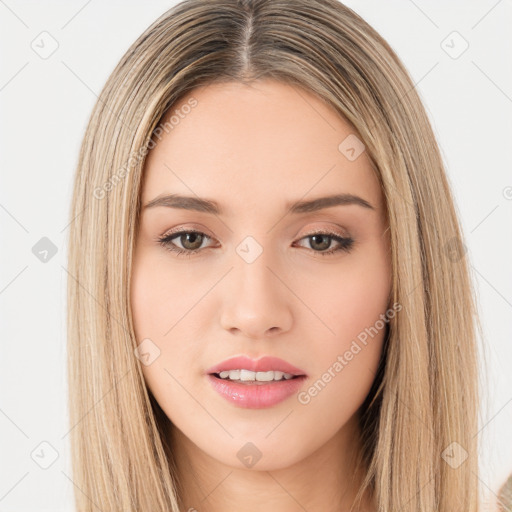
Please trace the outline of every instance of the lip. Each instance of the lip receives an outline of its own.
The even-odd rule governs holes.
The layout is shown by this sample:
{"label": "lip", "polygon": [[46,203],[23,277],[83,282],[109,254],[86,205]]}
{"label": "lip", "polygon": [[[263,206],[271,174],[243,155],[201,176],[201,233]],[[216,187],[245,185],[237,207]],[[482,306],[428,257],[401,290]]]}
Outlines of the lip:
{"label": "lip", "polygon": [[[204,371],[214,390],[230,403],[238,407],[256,409],[268,408],[277,404],[297,393],[307,377],[304,371],[278,357],[265,356],[255,360],[246,356],[236,356],[215,365]],[[229,381],[215,376],[222,371],[235,370],[238,369],[246,369],[254,372],[277,371],[292,374],[295,378],[272,382],[261,382],[241,383]]]}
{"label": "lip", "polygon": [[255,360],[246,356],[236,356],[221,362],[211,367],[205,371],[205,374],[219,373],[222,371],[241,369],[249,370],[254,372],[277,371],[281,371],[285,373],[289,373],[296,376],[306,376],[306,373],[302,370],[287,362],[277,357],[265,356]]}
{"label": "lip", "polygon": [[207,377],[214,390],[233,405],[243,408],[260,409],[271,407],[285,400],[291,396],[297,393],[307,377],[304,375],[288,380],[283,380],[270,383],[254,383],[244,384],[225,380],[210,373]]}

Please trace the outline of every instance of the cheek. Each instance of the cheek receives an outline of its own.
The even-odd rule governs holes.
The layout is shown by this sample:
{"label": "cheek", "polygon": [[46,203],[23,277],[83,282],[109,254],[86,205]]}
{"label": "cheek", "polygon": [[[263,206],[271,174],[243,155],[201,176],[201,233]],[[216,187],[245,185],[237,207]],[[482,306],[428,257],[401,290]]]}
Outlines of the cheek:
{"label": "cheek", "polygon": [[156,257],[143,249],[136,253],[132,270],[131,285],[131,304],[137,342],[144,338],[161,338],[171,328],[180,309],[180,291],[185,284],[181,275],[177,272],[169,273],[169,266],[160,258]]}
{"label": "cheek", "polygon": [[131,307],[137,345],[145,343],[144,347],[158,355],[150,364],[141,366],[147,384],[159,402],[166,396],[182,396],[178,382],[185,382],[189,376],[189,370],[194,360],[195,345],[179,341],[183,338],[180,330],[188,325],[186,321],[180,323],[193,303],[181,290],[186,290],[187,283],[190,288],[190,276],[172,269],[164,258],[142,249],[135,254],[131,280]]}
{"label": "cheek", "polygon": [[309,304],[317,313],[321,321],[315,320],[317,336],[311,336],[316,346],[314,369],[314,379],[320,379],[318,389],[329,388],[321,400],[343,396],[343,400],[354,404],[363,400],[369,390],[376,375],[384,339],[389,321],[393,314],[387,314],[391,287],[390,264],[383,247],[375,246],[372,250],[368,250],[365,255],[351,260],[351,265],[331,271],[330,279],[314,289],[314,293],[309,293]]}
{"label": "cheek", "polygon": [[328,274],[309,279],[300,288],[302,296],[307,297],[308,304],[317,317],[314,323],[319,333],[319,338],[318,342],[325,346],[341,349],[354,338],[367,329],[372,327],[388,307],[391,287],[390,262],[383,247],[377,244],[373,244],[360,253],[352,255],[343,265],[329,267]]}

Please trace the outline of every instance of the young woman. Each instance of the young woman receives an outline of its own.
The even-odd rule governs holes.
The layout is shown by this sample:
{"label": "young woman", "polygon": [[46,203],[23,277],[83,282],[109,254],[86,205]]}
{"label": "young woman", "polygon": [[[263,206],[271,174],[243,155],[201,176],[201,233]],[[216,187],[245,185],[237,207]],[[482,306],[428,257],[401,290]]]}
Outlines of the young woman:
{"label": "young woman", "polygon": [[388,44],[359,16],[336,0],[185,0],[160,17],[129,49],[108,80],[93,111],[81,149],[72,205],[69,256],[69,370],[73,465],[77,510],[142,511],[319,510],[476,512],[478,507],[476,312],[460,226],[434,134],[410,76]]}

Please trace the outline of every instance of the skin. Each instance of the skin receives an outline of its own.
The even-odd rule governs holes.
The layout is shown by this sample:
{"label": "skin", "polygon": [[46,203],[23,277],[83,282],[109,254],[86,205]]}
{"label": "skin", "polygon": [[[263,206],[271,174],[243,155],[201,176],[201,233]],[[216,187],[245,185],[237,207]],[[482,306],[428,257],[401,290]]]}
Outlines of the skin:
{"label": "skin", "polygon": [[[223,511],[259,511],[349,510],[362,474],[354,469],[354,458],[360,447],[357,414],[374,381],[386,329],[382,329],[305,405],[295,395],[267,409],[244,409],[229,403],[214,391],[204,373],[207,368],[230,357],[244,354],[256,359],[264,355],[278,356],[305,371],[309,375],[300,391],[309,389],[346,352],[360,333],[374,324],[389,307],[391,268],[389,234],[382,191],[365,152],[351,162],[337,147],[353,130],[335,111],[311,93],[270,79],[247,85],[229,82],[197,88],[171,109],[164,121],[192,97],[199,103],[168,133],[164,132],[146,160],[142,196],[142,206],[161,195],[174,193],[216,200],[225,212],[220,215],[176,209],[163,206],[142,209],[133,266],[131,297],[137,343],[148,337],[161,352],[151,364],[142,366],[147,386],[171,422],[169,432],[182,486],[182,510]],[[374,206],[374,210],[353,204],[334,206],[317,212],[295,215],[286,212],[286,202],[311,199],[336,193],[350,193],[361,197]],[[157,242],[173,228],[195,229],[209,235],[195,245],[182,236],[172,239],[177,247],[202,250],[191,257],[179,257]],[[351,251],[322,256],[321,251],[340,246],[335,239],[313,240],[308,235],[315,230],[331,231],[354,240]],[[240,257],[235,248],[250,234],[264,251],[250,264]],[[250,441],[261,453],[261,459],[249,469],[236,455]],[[359,510],[375,510],[367,501]]]}

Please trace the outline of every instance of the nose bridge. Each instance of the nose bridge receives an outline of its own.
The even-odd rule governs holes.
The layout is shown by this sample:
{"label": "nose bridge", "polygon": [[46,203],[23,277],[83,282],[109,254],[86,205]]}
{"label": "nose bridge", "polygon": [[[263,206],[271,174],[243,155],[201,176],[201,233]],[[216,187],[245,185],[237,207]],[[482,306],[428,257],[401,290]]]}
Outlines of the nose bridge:
{"label": "nose bridge", "polygon": [[269,269],[276,266],[275,258],[273,262],[269,256],[270,250],[266,255],[261,255],[254,261],[249,263],[241,259],[235,263],[234,276],[237,281],[237,286],[241,291],[254,293],[258,294],[262,293],[266,294],[270,293],[275,286],[271,278],[274,277]]}
{"label": "nose bridge", "polygon": [[237,256],[235,260],[232,276],[236,290],[243,295],[239,299],[244,300],[244,296],[251,300],[254,299],[264,299],[267,304],[272,301],[266,296],[274,296],[281,295],[277,289],[278,281],[270,269],[279,267],[280,263],[275,256],[276,252],[267,244],[265,247],[253,237],[249,236],[244,239],[236,248]]}
{"label": "nose bridge", "polygon": [[221,314],[223,327],[227,329],[238,329],[245,332],[248,337],[255,337],[262,336],[270,329],[288,330],[291,319],[291,313],[286,298],[286,288],[276,276],[279,272],[280,263],[275,256],[277,252],[269,247],[265,247],[252,237],[246,237],[236,248],[236,253],[234,260],[234,267],[229,275],[229,286],[226,300],[223,302]]}

